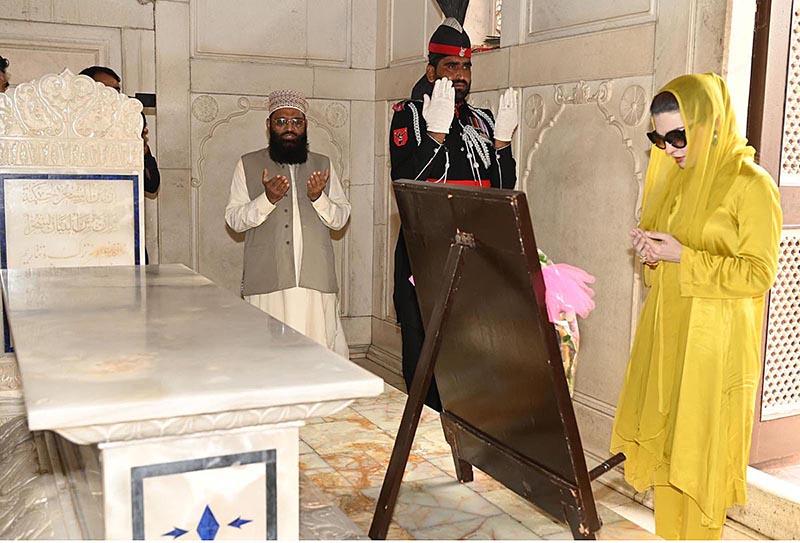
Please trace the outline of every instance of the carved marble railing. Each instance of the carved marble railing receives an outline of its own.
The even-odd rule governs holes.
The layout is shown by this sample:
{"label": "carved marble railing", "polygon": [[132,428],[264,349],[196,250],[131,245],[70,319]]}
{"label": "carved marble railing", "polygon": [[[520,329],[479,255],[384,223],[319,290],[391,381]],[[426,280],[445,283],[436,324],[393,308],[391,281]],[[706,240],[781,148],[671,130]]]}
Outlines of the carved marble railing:
{"label": "carved marble railing", "polygon": [[65,428],[57,429],[58,433],[75,444],[88,444],[135,440],[160,437],[177,436],[207,432],[307,420],[312,418],[330,416],[347,407],[353,400],[302,404],[256,409],[147,420],[122,423]]}
{"label": "carved marble railing", "polygon": [[12,92],[0,94],[0,167],[67,167],[113,169],[117,168],[141,171],[143,166],[141,103],[99,83],[86,76],[77,76],[67,69],[60,74],[48,74],[36,80],[19,84]]}

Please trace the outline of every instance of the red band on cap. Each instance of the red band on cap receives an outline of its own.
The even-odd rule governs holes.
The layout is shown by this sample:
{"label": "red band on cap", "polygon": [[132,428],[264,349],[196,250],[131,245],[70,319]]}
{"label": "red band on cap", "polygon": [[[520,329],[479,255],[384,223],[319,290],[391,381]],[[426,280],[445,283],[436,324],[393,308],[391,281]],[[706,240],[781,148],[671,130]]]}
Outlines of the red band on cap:
{"label": "red band on cap", "polygon": [[457,56],[467,58],[471,58],[472,54],[471,48],[467,47],[452,46],[434,43],[429,43],[428,51],[432,53],[442,54],[448,56]]}

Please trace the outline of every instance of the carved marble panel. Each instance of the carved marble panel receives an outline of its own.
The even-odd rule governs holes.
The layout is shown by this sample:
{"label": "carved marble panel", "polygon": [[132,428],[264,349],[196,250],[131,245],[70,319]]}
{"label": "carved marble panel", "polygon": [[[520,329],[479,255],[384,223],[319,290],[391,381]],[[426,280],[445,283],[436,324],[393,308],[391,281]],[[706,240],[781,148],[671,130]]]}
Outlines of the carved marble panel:
{"label": "carved marble panel", "polygon": [[37,80],[20,84],[10,93],[0,95],[0,194],[4,216],[0,240],[3,256],[3,267],[22,267],[133,264],[141,261],[142,203],[141,184],[142,156],[140,103],[114,91],[84,76],[76,76],[66,70],[59,75],[49,74]]}
{"label": "carved marble panel", "polygon": [[141,103],[100,84],[85,76],[76,76],[68,69],[58,75],[49,73],[37,80],[20,84],[10,93],[0,94],[0,166],[7,167],[23,166],[38,167],[77,167],[138,170],[142,168],[141,137]]}
{"label": "carved marble panel", "polygon": [[79,0],[75,1],[52,0],[52,22],[77,23],[98,26],[111,26],[150,29],[154,28],[153,6],[134,2],[130,0]]}
{"label": "carved marble panel", "polygon": [[629,247],[627,232],[637,221],[649,145],[646,136],[646,112],[652,80],[650,76],[524,88],[521,115],[522,152],[518,155],[520,181],[517,188],[527,192],[537,244],[554,260],[582,267],[595,276],[596,310],[585,320],[581,320],[581,363],[577,374],[576,399],[582,394],[613,412],[628,357],[633,324],[638,311],[639,285],[634,259]]}
{"label": "carved marble panel", "polygon": [[4,268],[28,268],[48,266],[125,265],[139,263],[137,249],[141,242],[138,216],[141,211],[136,204],[137,176],[100,175],[96,176],[58,175],[49,174],[8,176],[0,173],[0,187],[5,215],[5,228],[0,237],[5,253]]}

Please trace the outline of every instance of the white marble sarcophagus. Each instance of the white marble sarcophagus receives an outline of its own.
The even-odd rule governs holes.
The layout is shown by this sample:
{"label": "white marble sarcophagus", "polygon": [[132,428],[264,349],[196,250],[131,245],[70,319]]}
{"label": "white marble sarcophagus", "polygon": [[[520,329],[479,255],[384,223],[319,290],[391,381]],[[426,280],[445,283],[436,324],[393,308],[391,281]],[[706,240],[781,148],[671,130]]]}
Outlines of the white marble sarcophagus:
{"label": "white marble sarcophagus", "polygon": [[298,429],[306,419],[335,413],[359,397],[377,396],[384,390],[382,381],[181,265],[143,266],[142,168],[143,162],[141,104],[88,78],[65,72],[18,85],[10,95],[0,94],[0,246],[6,347],[11,339],[16,353],[0,360],[0,504],[0,539],[299,539]]}

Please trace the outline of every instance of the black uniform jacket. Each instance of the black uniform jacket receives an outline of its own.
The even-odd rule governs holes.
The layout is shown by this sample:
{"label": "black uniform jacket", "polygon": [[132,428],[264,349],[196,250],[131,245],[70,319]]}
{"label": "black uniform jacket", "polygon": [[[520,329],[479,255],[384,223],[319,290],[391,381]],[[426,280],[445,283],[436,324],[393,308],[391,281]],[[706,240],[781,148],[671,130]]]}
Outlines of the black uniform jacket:
{"label": "black uniform jacket", "polygon": [[[407,100],[395,104],[390,136],[391,178],[421,180],[511,189],[516,186],[516,166],[510,144],[496,151],[494,147],[494,119],[490,110],[475,108],[465,103],[458,104],[450,130],[442,145],[427,134],[427,127],[422,114],[422,100]],[[414,288],[409,279],[411,271],[401,228],[395,253],[395,279],[394,300],[398,321],[402,324],[422,327]]]}

